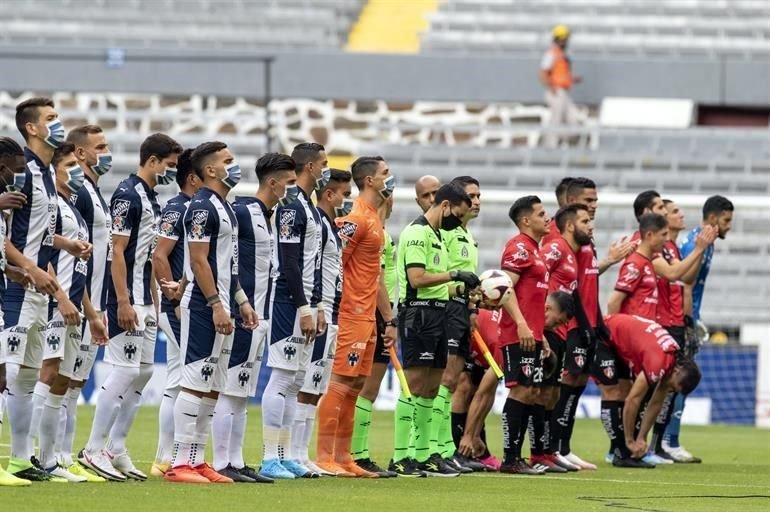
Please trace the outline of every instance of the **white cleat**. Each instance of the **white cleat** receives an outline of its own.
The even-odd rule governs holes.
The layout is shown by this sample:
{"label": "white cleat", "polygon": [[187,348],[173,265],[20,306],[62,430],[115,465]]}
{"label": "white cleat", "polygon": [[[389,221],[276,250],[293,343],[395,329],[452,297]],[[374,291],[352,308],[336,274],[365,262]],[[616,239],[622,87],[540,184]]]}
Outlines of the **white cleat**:
{"label": "white cleat", "polygon": [[664,440],[663,447],[664,451],[666,451],[676,463],[700,463],[703,461],[699,458],[694,456],[682,446],[676,447],[677,448],[670,447]]}
{"label": "white cleat", "polygon": [[305,460],[300,463],[307,468],[312,472],[314,472],[322,476],[335,476],[335,474],[325,470],[321,468],[312,461],[308,460]]}
{"label": "white cleat", "polygon": [[119,471],[128,478],[143,481],[147,480],[147,475],[135,467],[127,451],[125,451],[119,454],[112,454],[108,452],[108,456],[110,457],[112,465]]}
{"label": "white cleat", "polygon": [[567,461],[583,470],[596,470],[597,466],[589,462],[585,461],[579,457],[573,452],[563,456]]}
{"label": "white cleat", "polygon": [[556,458],[558,465],[563,467],[569,471],[577,471],[582,469],[581,467],[571,462],[564,456],[557,452],[554,454]]}
{"label": "white cleat", "polygon": [[98,475],[108,480],[122,482],[126,481],[126,477],[113,466],[104,450],[101,450],[93,455],[83,448],[78,455],[78,460],[81,464],[95,472]]}
{"label": "white cleat", "polygon": [[53,477],[57,477],[65,480],[71,483],[82,483],[87,481],[87,479],[81,476],[76,475],[70,472],[59,464],[50,469],[45,470]]}

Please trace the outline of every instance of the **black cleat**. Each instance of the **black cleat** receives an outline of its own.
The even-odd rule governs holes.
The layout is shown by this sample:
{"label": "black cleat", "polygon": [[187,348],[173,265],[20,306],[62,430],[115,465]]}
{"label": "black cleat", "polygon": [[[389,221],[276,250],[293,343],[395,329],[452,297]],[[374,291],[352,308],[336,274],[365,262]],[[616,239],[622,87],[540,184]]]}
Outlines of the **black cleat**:
{"label": "black cleat", "polygon": [[659,457],[660,458],[674,462],[676,462],[674,458],[668,453],[664,450],[660,450],[655,452],[655,455]]}
{"label": "black cleat", "polygon": [[616,467],[629,468],[644,468],[648,469],[657,467],[655,465],[645,462],[640,459],[635,459],[631,457],[621,457],[615,454],[612,464]]}
{"label": "black cleat", "polygon": [[381,478],[393,478],[399,475],[394,471],[385,470],[377,465],[376,463],[369,458],[364,459],[358,459],[354,461],[358,466],[366,471],[377,474]]}
{"label": "black cleat", "polygon": [[230,464],[229,463],[226,467],[220,470],[215,470],[221,475],[227,477],[231,479],[236,483],[255,483],[256,481],[248,476],[244,474],[239,470]]}
{"label": "black cleat", "polygon": [[475,459],[469,458],[456,451],[453,455],[452,458],[456,464],[469,469],[473,472],[482,472],[486,470],[486,466],[479,461]]}
{"label": "black cleat", "polygon": [[446,462],[448,461],[440,456],[440,455],[434,452],[425,462],[418,462],[417,467],[429,476],[446,477],[456,477],[460,475],[460,472]]}
{"label": "black cleat", "polygon": [[247,465],[237,470],[240,474],[245,476],[251,479],[255,483],[274,483],[273,479],[260,474],[251,467]]}
{"label": "black cleat", "polygon": [[46,471],[39,467],[35,464],[36,460],[33,456],[32,461],[33,465],[30,467],[13,473],[17,478],[26,479],[26,480],[39,482],[50,481],[52,478],[50,474]]}
{"label": "black cleat", "polygon": [[415,460],[408,457],[406,457],[396,462],[391,459],[388,469],[388,471],[395,473],[398,477],[425,478],[427,475],[419,469],[418,464]]}
{"label": "black cleat", "polygon": [[498,472],[510,474],[533,475],[544,475],[545,472],[532,467],[524,459],[520,458],[511,463],[502,462]]}
{"label": "black cleat", "polygon": [[464,466],[459,463],[452,457],[442,458],[448,466],[456,471],[461,474],[467,474],[474,473],[472,469]]}

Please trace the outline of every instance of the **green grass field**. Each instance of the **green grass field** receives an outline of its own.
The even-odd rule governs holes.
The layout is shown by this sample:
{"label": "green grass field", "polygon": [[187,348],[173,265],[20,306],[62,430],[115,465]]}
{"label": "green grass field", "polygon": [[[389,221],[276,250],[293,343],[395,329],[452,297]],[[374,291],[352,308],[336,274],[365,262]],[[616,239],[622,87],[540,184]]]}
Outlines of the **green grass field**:
{"label": "green grass field", "polygon": [[[676,465],[647,470],[624,470],[614,468],[601,461],[608,445],[606,436],[597,420],[580,420],[576,427],[574,450],[582,456],[600,464],[599,470],[559,476],[522,477],[497,474],[477,474],[451,479],[336,480],[331,478],[279,482],[273,485],[238,484],[225,486],[172,484],[152,479],[145,483],[67,484],[40,483],[27,488],[0,488],[1,510],[24,511],[71,510],[162,511],[190,507],[195,510],[285,510],[316,511],[366,510],[377,511],[440,510],[521,510],[578,511],[620,509],[643,511],[770,511],[770,432],[752,428],[719,426],[685,428],[683,435],[689,449],[704,459],[703,465]],[[148,470],[156,450],[157,408],[142,408],[129,440],[129,448],[137,467]],[[392,414],[379,412],[374,415],[372,431],[373,456],[381,463],[387,463],[392,447]],[[247,460],[255,462],[261,453],[260,409],[254,407],[250,412],[246,450]],[[80,412],[77,447],[83,446],[91,420],[93,408],[83,407]],[[498,455],[501,446],[499,417],[493,416],[488,423],[490,445]],[[2,456],[7,456],[8,433],[6,428],[2,438]]]}

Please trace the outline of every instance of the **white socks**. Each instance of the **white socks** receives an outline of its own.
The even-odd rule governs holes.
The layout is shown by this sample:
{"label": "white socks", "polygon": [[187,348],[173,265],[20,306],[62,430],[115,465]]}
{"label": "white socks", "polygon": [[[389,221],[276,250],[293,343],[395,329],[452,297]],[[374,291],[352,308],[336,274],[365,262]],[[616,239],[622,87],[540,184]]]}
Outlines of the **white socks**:
{"label": "white socks", "polygon": [[305,408],[306,404],[298,403],[296,409],[294,420],[291,426],[291,449],[290,458],[301,461],[305,460],[303,454],[307,451],[306,446],[303,450],[302,444],[305,438],[305,430],[306,426],[305,413]]}
{"label": "white socks", "polygon": [[45,402],[51,386],[40,381],[39,381],[35,383],[32,401],[32,411],[30,423],[29,448],[34,454],[34,441],[39,435],[41,421],[41,417]]}
{"label": "white socks", "polygon": [[192,458],[191,454],[193,445],[196,441],[196,427],[202,399],[184,391],[181,391],[176,399],[174,407],[174,447],[171,461],[172,467],[177,467],[189,465],[192,466]]}
{"label": "white socks", "polygon": [[317,405],[309,404],[305,404],[305,423],[304,436],[302,444],[303,450],[301,460],[310,460],[308,450],[312,438],[316,415]]}
{"label": "white socks", "polygon": [[46,398],[41,417],[39,435],[39,459],[42,467],[47,469],[53,467],[56,463],[56,455],[54,447],[59,420],[60,412],[65,395],[56,395],[49,392]]}
{"label": "white socks", "polygon": [[57,435],[57,441],[55,445],[55,452],[61,456],[62,463],[66,468],[73,464],[72,454],[73,450],[74,437],[76,430],[76,422],[78,401],[82,388],[78,387],[76,388],[69,388],[61,409],[59,429]]}
{"label": "white socks", "polygon": [[284,424],[285,410],[289,402],[296,402],[296,390],[291,397],[291,390],[294,386],[296,372],[274,368],[271,373],[268,383],[264,391],[262,400],[263,426],[264,460],[282,458],[285,454],[281,440],[289,438],[288,425]]}
{"label": "white socks", "polygon": [[242,453],[242,445],[244,435],[247,397],[237,397],[221,394],[217,402],[212,427],[212,434],[214,457],[214,469],[221,470],[229,464],[241,469],[244,465]]}
{"label": "white socks", "polygon": [[246,465],[243,457],[243,448],[247,418],[247,408],[248,398],[244,398],[240,410],[233,411],[232,424],[232,429],[230,438],[229,455],[230,464],[237,469],[243,468]]}
{"label": "white socks", "polygon": [[139,375],[139,368],[135,368],[113,365],[98,395],[90,437],[86,446],[87,452],[94,453],[105,448],[107,437],[115,421],[123,396]]}
{"label": "white socks", "polygon": [[137,414],[142,392],[151,378],[154,368],[152,364],[141,364],[139,370],[139,375],[132,383],[124,394],[120,407],[109,434],[109,441],[107,447],[111,454],[120,454],[126,451],[125,445],[128,434]]}
{"label": "white socks", "polygon": [[8,391],[7,405],[9,422],[11,427],[11,457],[18,458],[28,461],[32,455],[30,440],[33,398],[33,393],[39,374],[39,370],[31,368],[25,368],[13,363],[6,363]]}
{"label": "white socks", "polygon": [[158,445],[155,462],[163,464],[170,462],[172,449],[174,440],[174,407],[176,399],[179,393],[179,388],[165,389],[159,411],[159,426]]}

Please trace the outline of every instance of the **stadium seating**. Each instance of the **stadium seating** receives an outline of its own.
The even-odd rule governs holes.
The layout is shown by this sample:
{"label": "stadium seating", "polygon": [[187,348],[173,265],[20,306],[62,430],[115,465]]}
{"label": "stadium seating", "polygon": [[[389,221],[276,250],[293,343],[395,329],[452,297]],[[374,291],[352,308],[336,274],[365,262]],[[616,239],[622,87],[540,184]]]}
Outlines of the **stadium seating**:
{"label": "stadium seating", "polygon": [[766,22],[770,14],[770,3],[761,0],[458,0],[447,0],[429,18],[431,27],[422,37],[422,52],[497,52],[538,53],[548,46],[550,29],[561,22],[573,29],[572,48],[582,55],[682,55],[715,56],[724,54],[743,55],[770,55],[770,25]]}

